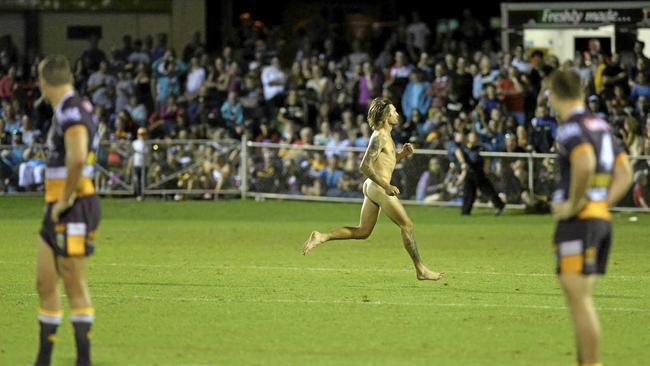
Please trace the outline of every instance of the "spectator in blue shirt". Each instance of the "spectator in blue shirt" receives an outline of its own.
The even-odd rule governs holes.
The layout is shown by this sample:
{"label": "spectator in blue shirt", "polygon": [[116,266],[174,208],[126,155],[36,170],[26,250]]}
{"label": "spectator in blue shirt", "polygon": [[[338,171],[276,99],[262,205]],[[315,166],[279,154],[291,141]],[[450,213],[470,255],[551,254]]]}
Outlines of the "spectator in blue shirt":
{"label": "spectator in blue shirt", "polygon": [[488,84],[485,89],[485,95],[481,97],[479,104],[480,104],[486,115],[490,115],[493,109],[499,108],[500,104],[496,91],[496,88],[494,84]]}
{"label": "spectator in blue shirt", "polygon": [[242,127],[244,122],[243,111],[241,103],[237,100],[237,96],[235,92],[229,92],[227,100],[223,104],[221,108],[221,115],[228,128],[232,130]]}
{"label": "spectator in blue shirt", "polygon": [[168,51],[163,58],[159,59],[152,64],[152,70],[156,80],[157,101],[162,104],[166,101],[168,96],[172,95],[178,97],[181,93],[181,87],[180,76],[185,73],[188,67],[182,60],[175,58],[171,51]]}
{"label": "spectator in blue shirt", "polygon": [[487,151],[495,151],[493,152],[505,151],[505,134],[499,130],[498,122],[492,119],[488,123],[487,129],[481,134],[481,141]]}
{"label": "spectator in blue shirt", "polygon": [[4,119],[4,131],[9,135],[17,133],[21,131],[21,122],[20,117],[16,114],[14,109],[11,103],[7,102],[3,104],[2,116],[0,118]]}
{"label": "spectator in blue shirt", "polygon": [[478,100],[483,95],[485,91],[485,87],[489,84],[493,84],[498,76],[500,71],[491,69],[491,63],[489,57],[485,56],[481,60],[479,66],[479,71],[474,78],[473,85],[473,94],[474,98]]}
{"label": "spectator in blue shirt", "polygon": [[650,98],[650,85],[648,84],[647,75],[644,73],[638,73],[637,75],[636,82],[633,86],[631,92],[631,98],[635,101],[641,96],[648,98]]}
{"label": "spectator in blue shirt", "polygon": [[536,112],[536,116],[532,120],[528,139],[534,150],[539,153],[548,153],[553,146],[556,136],[558,124],[555,118],[551,117],[547,107],[542,105],[537,107]]}
{"label": "spectator in blue shirt", "polygon": [[344,174],[342,170],[338,166],[339,159],[337,155],[333,155],[328,158],[326,168],[321,171],[320,176],[322,180],[322,185],[325,191],[326,196],[334,197],[336,196],[340,196],[341,192],[339,187],[339,183]]}
{"label": "spectator in blue shirt", "polygon": [[426,115],[429,108],[432,102],[432,97],[428,92],[432,85],[430,82],[423,80],[423,71],[419,69],[415,69],[411,74],[410,78],[411,80],[407,85],[406,89],[402,97],[402,107],[405,120],[406,119],[410,119],[413,110],[418,109],[421,115]]}

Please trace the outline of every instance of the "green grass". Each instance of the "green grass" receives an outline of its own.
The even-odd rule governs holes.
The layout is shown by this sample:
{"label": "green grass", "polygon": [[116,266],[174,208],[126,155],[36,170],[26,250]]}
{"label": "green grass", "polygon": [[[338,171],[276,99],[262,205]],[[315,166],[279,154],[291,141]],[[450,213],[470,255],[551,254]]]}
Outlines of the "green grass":
{"label": "green grass", "polygon": [[[526,216],[511,212],[499,218],[479,209],[473,217],[461,218],[457,209],[410,207],[421,254],[432,269],[448,272],[442,283],[417,282],[396,227],[383,216],[368,241],[331,242],[303,258],[300,246],[312,229],[327,229],[356,223],[360,205],[268,201],[172,202],[117,200],[105,199],[96,256],[91,257],[90,285],[97,313],[93,349],[95,365],[476,365],[574,365],[573,332],[553,270],[554,260],[551,245],[552,222],[550,216]],[[629,215],[617,214],[609,274],[598,283],[596,299],[604,332],[603,360],[606,365],[647,365],[650,358],[650,215],[641,215],[636,223],[628,221]],[[35,357],[37,334],[37,299],[33,285],[37,234],[43,209],[40,198],[0,198],[0,365],[25,365]],[[73,364],[74,350],[71,328],[66,318],[55,349],[55,366]]]}

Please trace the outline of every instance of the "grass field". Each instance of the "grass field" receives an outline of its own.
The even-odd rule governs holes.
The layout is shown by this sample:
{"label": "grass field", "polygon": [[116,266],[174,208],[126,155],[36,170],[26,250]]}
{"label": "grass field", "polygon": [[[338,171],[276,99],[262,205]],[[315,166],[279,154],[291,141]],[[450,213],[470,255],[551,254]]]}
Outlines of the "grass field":
{"label": "grass field", "polygon": [[[397,229],[383,216],[368,241],[336,242],[319,247],[303,258],[300,247],[311,230],[356,223],[359,205],[267,201],[173,202],[117,200],[105,199],[97,252],[91,260],[90,285],[97,313],[93,349],[95,365],[476,365],[515,365],[574,366],[573,334],[553,270],[554,264],[550,241],[552,224],[550,216],[524,216],[511,211],[496,219],[489,211],[477,211],[474,217],[461,218],[457,209],[407,207],[414,221],[420,253],[432,269],[448,272],[440,283],[417,282]],[[642,214],[637,222],[630,222],[628,214],[617,214],[609,274],[598,283],[596,299],[604,331],[604,365],[649,365],[650,356],[650,216]],[[37,342],[36,297],[33,283],[37,233],[43,209],[40,198],[0,198],[0,365],[27,365],[34,357]],[[74,350],[71,327],[65,318],[55,350],[55,366],[73,364]]]}

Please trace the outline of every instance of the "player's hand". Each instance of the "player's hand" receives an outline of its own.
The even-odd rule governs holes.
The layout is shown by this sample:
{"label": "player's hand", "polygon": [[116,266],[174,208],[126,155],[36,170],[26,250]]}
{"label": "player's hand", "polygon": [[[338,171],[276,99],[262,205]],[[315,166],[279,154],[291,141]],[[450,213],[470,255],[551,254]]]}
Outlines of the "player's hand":
{"label": "player's hand", "polygon": [[71,207],[74,201],[74,198],[69,199],[71,200],[66,201],[62,200],[56,201],[56,202],[53,206],[51,212],[51,218],[53,222],[58,222],[61,215],[63,213]]}
{"label": "player's hand", "polygon": [[568,219],[576,215],[582,208],[586,203],[586,199],[581,199],[577,205],[572,204],[570,201],[554,202],[551,205],[552,212],[555,220],[558,221]]}
{"label": "player's hand", "polygon": [[385,189],[385,193],[389,196],[396,196],[400,194],[400,193],[399,189],[395,186],[391,185],[389,185],[389,187]]}
{"label": "player's hand", "polygon": [[401,152],[403,157],[407,157],[413,154],[414,153],[414,149],[412,144],[411,143],[408,143],[404,144]]}

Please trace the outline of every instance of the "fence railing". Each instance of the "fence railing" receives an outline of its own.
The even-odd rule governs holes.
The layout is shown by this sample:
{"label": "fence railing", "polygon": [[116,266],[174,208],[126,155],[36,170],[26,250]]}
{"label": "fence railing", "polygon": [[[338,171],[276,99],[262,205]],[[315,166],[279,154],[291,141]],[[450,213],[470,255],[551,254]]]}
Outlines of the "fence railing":
{"label": "fence railing", "polygon": [[[327,146],[295,145],[233,140],[146,140],[139,148],[130,141],[103,142],[98,150],[94,181],[100,195],[133,195],[166,196],[178,199],[194,196],[210,199],[225,196],[341,202],[354,202],[363,200],[361,189],[364,179],[358,169],[365,148],[346,146],[345,142],[331,143]],[[486,172],[503,200],[515,208],[541,208],[548,206],[554,185],[556,156],[552,154],[483,152]],[[461,171],[452,154],[444,150],[418,150],[412,156],[398,163],[393,174],[393,184],[399,187],[404,203],[443,206],[460,205],[462,201]],[[5,146],[0,147],[0,194],[26,194],[41,190],[46,150],[43,146]],[[647,193],[650,156],[631,157],[636,175],[633,188],[618,206],[619,210],[649,210],[638,207],[638,196]],[[478,206],[487,206],[488,199],[479,195]]]}

